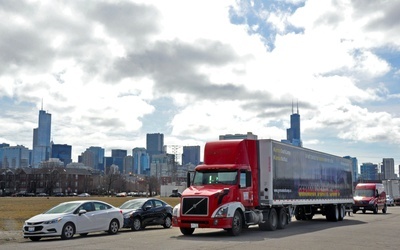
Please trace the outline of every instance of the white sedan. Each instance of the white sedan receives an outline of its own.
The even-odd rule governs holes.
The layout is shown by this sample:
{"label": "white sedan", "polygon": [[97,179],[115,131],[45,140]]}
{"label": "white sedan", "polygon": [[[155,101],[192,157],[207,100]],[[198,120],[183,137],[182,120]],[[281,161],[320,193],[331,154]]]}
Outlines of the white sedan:
{"label": "white sedan", "polygon": [[64,239],[71,239],[75,233],[85,237],[88,233],[100,231],[106,231],[110,234],[116,234],[123,223],[122,210],[102,201],[90,200],[83,200],[81,201],[75,201],[65,202],[60,204],[41,214],[35,216],[25,221],[23,228],[23,237],[28,238],[33,241],[37,241],[44,237],[53,237],[58,236]]}

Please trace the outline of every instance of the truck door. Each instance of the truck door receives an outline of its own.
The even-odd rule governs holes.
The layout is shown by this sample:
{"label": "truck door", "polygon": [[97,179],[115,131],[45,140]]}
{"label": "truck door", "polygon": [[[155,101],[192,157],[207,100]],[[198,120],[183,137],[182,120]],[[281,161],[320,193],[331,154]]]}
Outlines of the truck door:
{"label": "truck door", "polygon": [[246,207],[252,207],[254,198],[253,197],[252,185],[251,178],[251,173],[250,171],[242,170],[240,172],[240,177],[239,190],[240,200],[242,204]]}

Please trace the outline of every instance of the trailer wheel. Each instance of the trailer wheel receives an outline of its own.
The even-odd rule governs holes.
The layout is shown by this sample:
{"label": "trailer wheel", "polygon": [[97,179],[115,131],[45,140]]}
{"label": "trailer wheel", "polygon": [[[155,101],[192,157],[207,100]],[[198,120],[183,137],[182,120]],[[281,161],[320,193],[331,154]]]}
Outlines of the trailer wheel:
{"label": "trailer wheel", "polygon": [[240,212],[236,210],[234,215],[232,219],[232,228],[229,228],[227,231],[229,235],[234,236],[238,236],[242,231],[243,224],[243,220]]}
{"label": "trailer wheel", "polygon": [[328,207],[327,206],[327,211],[328,210],[326,215],[326,219],[329,221],[337,222],[339,219],[339,210],[337,205],[333,205]]}
{"label": "trailer wheel", "polygon": [[284,229],[288,223],[287,212],[286,214],[286,210],[284,207],[280,209],[279,208],[278,217],[277,229]]}
{"label": "trailer wheel", "polygon": [[341,221],[344,219],[346,212],[346,210],[345,205],[339,204],[338,207],[339,212],[339,216],[338,220]]}
{"label": "trailer wheel", "polygon": [[259,224],[259,228],[262,230],[272,231],[276,230],[278,222],[278,216],[276,210],[273,208],[271,208],[269,212],[268,217],[265,221],[265,222]]}
{"label": "trailer wheel", "polygon": [[181,233],[184,235],[192,235],[195,229],[193,228],[180,228]]}

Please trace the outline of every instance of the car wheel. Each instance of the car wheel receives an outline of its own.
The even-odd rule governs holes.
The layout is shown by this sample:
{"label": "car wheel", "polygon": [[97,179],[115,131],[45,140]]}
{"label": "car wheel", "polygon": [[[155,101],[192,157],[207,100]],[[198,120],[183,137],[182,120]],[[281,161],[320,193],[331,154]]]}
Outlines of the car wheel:
{"label": "car wheel", "polygon": [[74,225],[71,223],[66,223],[63,227],[61,234],[61,238],[64,240],[71,239],[73,237],[75,230]]}
{"label": "car wheel", "polygon": [[111,234],[116,234],[118,232],[119,228],[119,224],[117,220],[115,219],[113,219],[110,223],[108,233]]}
{"label": "car wheel", "polygon": [[163,227],[166,228],[170,228],[172,225],[172,221],[170,216],[167,216],[164,221]]}
{"label": "car wheel", "polygon": [[28,238],[32,241],[38,241],[42,238],[40,237],[30,237]]}
{"label": "car wheel", "polygon": [[195,229],[193,228],[180,228],[181,233],[184,235],[192,235]]}
{"label": "car wheel", "polygon": [[373,213],[376,214],[378,213],[378,207],[376,205],[373,210]]}
{"label": "car wheel", "polygon": [[140,219],[137,217],[133,219],[133,221],[132,225],[131,230],[135,231],[139,231],[142,227]]}

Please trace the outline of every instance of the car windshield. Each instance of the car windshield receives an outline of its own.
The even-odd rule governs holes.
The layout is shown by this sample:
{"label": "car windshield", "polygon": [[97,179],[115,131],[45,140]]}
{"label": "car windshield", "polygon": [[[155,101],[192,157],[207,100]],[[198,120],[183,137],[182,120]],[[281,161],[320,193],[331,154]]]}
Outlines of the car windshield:
{"label": "car windshield", "polygon": [[62,203],[52,208],[44,213],[45,214],[50,214],[65,213],[69,213],[74,211],[81,203],[82,202],[74,202],[72,203]]}
{"label": "car windshield", "polygon": [[144,200],[131,200],[133,201],[128,201],[124,203],[119,207],[122,209],[138,209],[142,207],[144,202]]}
{"label": "car windshield", "polygon": [[229,185],[236,184],[237,180],[237,171],[201,171],[203,172],[197,171],[195,174],[193,184],[196,185],[218,184],[224,184]]}
{"label": "car windshield", "polygon": [[374,195],[374,190],[370,189],[357,189],[356,191],[355,189],[355,193],[354,196],[369,197],[373,197]]}

